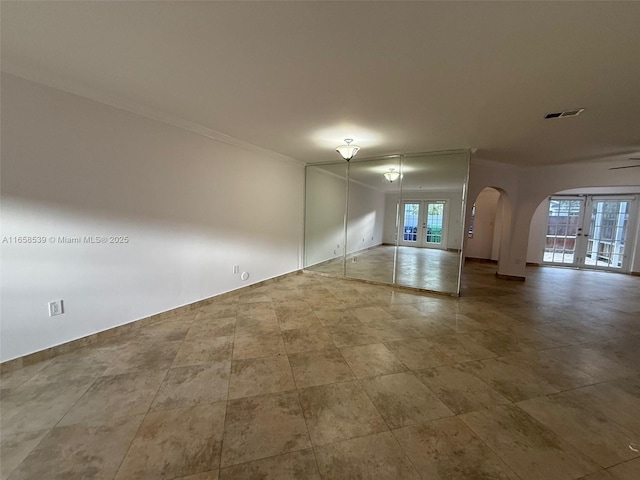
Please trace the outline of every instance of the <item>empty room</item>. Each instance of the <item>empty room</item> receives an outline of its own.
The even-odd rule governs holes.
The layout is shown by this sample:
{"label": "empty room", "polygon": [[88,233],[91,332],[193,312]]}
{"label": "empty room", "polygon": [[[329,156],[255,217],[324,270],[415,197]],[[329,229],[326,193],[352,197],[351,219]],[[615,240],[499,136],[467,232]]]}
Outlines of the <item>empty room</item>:
{"label": "empty room", "polygon": [[1,264],[0,296],[0,479],[211,480],[249,479],[636,480],[640,474],[640,2],[262,1],[0,1]]}

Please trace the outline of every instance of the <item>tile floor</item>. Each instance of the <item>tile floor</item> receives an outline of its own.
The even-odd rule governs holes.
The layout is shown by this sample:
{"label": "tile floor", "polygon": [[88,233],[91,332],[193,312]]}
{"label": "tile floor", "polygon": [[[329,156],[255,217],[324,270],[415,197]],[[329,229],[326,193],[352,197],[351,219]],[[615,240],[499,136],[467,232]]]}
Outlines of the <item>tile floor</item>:
{"label": "tile floor", "polygon": [[1,376],[1,479],[357,479],[541,479],[638,480],[640,470],[640,278],[614,274],[545,268],[529,269],[526,283],[497,280],[492,265],[466,264],[462,298],[428,295],[309,274],[293,276],[211,304],[203,309]]}
{"label": "tile floor", "polygon": [[[394,283],[394,261],[396,274],[395,283],[399,285],[446,293],[456,293],[458,286],[458,276],[460,257],[460,253],[450,251],[428,248],[418,248],[403,246],[399,246],[396,254],[396,246],[385,245],[372,248],[347,256],[345,276],[349,278],[361,279],[390,284]],[[333,260],[309,267],[307,270],[339,276],[343,276],[343,262],[341,257]]]}

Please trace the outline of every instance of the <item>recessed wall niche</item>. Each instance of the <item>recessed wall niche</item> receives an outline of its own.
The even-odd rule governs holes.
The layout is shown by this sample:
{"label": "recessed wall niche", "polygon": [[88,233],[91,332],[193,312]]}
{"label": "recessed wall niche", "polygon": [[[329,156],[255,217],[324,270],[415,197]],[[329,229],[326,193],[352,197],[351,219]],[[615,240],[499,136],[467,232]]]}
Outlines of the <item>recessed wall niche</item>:
{"label": "recessed wall niche", "polygon": [[468,177],[470,153],[467,149],[441,152],[402,154],[356,160],[311,164],[306,167],[305,251],[304,266],[306,270],[331,275],[458,295],[460,288],[465,199]]}

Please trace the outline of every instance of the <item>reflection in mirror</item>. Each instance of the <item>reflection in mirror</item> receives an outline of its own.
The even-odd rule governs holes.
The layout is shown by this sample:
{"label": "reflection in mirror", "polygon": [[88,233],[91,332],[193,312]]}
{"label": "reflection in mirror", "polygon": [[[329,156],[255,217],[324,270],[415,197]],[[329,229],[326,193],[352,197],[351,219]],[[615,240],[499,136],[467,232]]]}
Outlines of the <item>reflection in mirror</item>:
{"label": "reflection in mirror", "polygon": [[342,263],[344,252],[344,216],[346,204],[346,176],[347,162],[343,162],[309,166],[306,167],[305,241],[305,258],[304,265],[307,270],[315,271],[339,276],[343,275]]}
{"label": "reflection in mirror", "polygon": [[469,153],[465,151],[459,151],[404,155],[402,166],[402,197],[400,202],[387,199],[387,216],[398,208],[399,214],[398,224],[399,230],[396,269],[396,283],[401,285],[455,294],[459,294],[459,282],[462,257],[461,253],[464,223],[463,218],[464,198],[468,173]]}
{"label": "reflection in mirror", "polygon": [[[398,200],[400,196],[400,156],[390,156],[382,158],[351,162],[349,173],[349,189],[347,243],[347,255],[345,268],[346,276],[361,279],[384,283],[393,283],[396,238],[395,231],[396,210],[387,213],[386,202],[390,199]],[[391,217],[391,223],[395,226],[389,232],[385,232],[385,218]]]}
{"label": "reflection in mirror", "polygon": [[[469,151],[463,151],[400,155],[337,163],[309,165],[306,172],[305,269],[328,274],[454,294],[458,294],[462,254],[464,198],[469,167]],[[345,214],[348,222],[345,230]]]}

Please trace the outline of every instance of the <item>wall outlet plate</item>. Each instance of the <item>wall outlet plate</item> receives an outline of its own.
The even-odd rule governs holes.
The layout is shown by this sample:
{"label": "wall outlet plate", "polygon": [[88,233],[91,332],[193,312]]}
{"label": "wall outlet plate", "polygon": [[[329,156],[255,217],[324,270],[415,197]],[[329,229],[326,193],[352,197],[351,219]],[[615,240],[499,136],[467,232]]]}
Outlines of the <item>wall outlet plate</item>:
{"label": "wall outlet plate", "polygon": [[50,317],[60,315],[64,313],[64,308],[63,301],[61,300],[55,300],[57,301],[52,301],[48,303],[48,307],[49,315]]}

